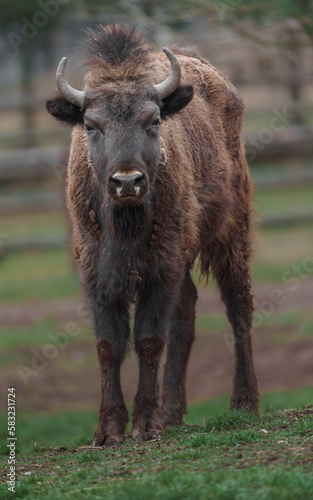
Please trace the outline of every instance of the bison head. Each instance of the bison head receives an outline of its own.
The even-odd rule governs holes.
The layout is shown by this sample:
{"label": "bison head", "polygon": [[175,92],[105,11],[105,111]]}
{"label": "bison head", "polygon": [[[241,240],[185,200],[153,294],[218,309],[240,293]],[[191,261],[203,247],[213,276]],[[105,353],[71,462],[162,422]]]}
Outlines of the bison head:
{"label": "bison head", "polygon": [[115,203],[137,204],[142,202],[153,189],[162,155],[160,126],[162,121],[178,112],[189,103],[193,95],[193,86],[180,84],[181,70],[178,60],[168,48],[163,49],[171,64],[171,72],[164,82],[155,85],[133,81],[106,81],[84,91],[73,89],[64,77],[66,58],[61,59],[57,72],[57,85],[61,96],[47,101],[47,108],[50,114],[64,123],[72,126],[77,125],[84,128],[87,140],[88,154],[97,179],[104,186],[110,199]]}

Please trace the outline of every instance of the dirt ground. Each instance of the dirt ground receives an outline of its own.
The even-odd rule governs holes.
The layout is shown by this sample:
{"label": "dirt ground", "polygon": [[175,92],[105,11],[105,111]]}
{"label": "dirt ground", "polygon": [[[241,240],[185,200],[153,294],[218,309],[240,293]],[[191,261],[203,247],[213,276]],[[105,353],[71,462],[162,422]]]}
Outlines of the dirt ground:
{"label": "dirt ground", "polygon": [[[58,358],[49,362],[47,367],[29,379],[29,384],[25,385],[15,369],[11,368],[3,372],[2,382],[15,387],[19,398],[19,408],[36,410],[77,409],[97,409],[100,395],[100,379],[93,338],[91,334],[88,342],[77,339],[60,352]],[[313,346],[312,337],[302,338],[295,338],[292,326],[270,326],[260,325],[254,329],[254,348],[256,369],[261,393],[313,385]],[[229,326],[223,334],[219,331],[198,331],[190,359],[187,377],[187,395],[190,402],[197,401],[225,394],[231,391],[234,357],[231,330]],[[78,314],[79,298],[55,303],[19,305],[8,305],[0,308],[1,323],[7,326],[20,325],[28,325],[50,315],[56,316],[61,325],[69,321],[82,321]],[[312,311],[313,279],[302,282],[297,291],[282,289],[285,299],[280,305],[273,302],[271,293],[278,285],[258,284],[255,289],[255,298],[260,307],[259,312],[273,311],[269,314],[285,311]],[[126,402],[131,403],[135,394],[138,377],[137,361],[132,346],[122,368],[122,384]],[[225,309],[216,290],[212,287],[199,290],[198,315],[223,313]],[[31,351],[31,347],[24,348],[23,352]]]}

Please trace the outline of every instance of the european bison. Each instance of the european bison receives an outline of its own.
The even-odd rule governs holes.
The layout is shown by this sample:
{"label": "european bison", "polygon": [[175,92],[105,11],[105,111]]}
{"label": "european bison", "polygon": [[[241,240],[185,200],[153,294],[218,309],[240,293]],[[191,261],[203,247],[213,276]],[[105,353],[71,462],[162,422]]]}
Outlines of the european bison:
{"label": "european bison", "polygon": [[[102,397],[94,445],[123,443],[128,418],[120,383],[120,369],[130,337],[130,307],[134,304],[134,340],[140,368],[139,384],[133,410],[132,437],[139,442],[160,436],[164,427],[181,424],[186,410],[185,381],[187,364],[194,336],[196,288],[189,273],[197,258],[201,274],[206,278],[210,271],[217,281],[235,337],[235,372],[231,408],[246,407],[255,412],[258,406],[257,382],[253,365],[251,331],[253,304],[248,263],[251,251],[250,213],[251,187],[246,159],[240,136],[243,105],[234,88],[223,76],[193,49],[163,49],[165,53],[155,53],[136,30],[121,26],[111,25],[90,30],[86,42],[89,58],[85,63],[89,67],[83,92],[72,88],[64,77],[66,58],[62,59],[57,71],[57,85],[61,95],[47,101],[47,110],[56,118],[67,125],[74,126],[68,172],[67,198],[74,229],[74,252],[81,269],[81,281],[93,315],[101,373]],[[167,356],[160,408],[157,377],[160,358],[166,344]]]}

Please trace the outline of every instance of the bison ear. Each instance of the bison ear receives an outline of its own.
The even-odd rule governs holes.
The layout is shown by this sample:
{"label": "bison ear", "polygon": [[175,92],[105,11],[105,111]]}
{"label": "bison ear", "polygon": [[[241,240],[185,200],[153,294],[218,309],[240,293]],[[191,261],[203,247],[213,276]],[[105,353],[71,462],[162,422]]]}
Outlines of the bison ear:
{"label": "bison ear", "polygon": [[64,98],[60,96],[50,99],[46,101],[46,108],[49,113],[54,117],[61,122],[66,125],[71,126],[84,123],[84,111],[81,111],[81,108],[70,103]]}
{"label": "bison ear", "polygon": [[161,106],[161,118],[165,119],[177,113],[182,110],[186,106],[187,106],[192,99],[194,91],[192,85],[180,85],[171,95],[163,100]]}

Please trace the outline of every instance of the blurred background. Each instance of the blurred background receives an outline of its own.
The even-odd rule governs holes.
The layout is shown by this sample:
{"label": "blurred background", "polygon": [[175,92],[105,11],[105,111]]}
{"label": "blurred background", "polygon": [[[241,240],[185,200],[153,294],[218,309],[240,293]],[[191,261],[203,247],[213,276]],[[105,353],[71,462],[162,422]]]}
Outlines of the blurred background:
{"label": "blurred background", "polygon": [[[1,0],[0,33],[0,334],[1,393],[5,395],[8,387],[16,387],[21,444],[57,441],[64,436],[85,434],[90,437],[96,423],[100,392],[100,379],[91,323],[80,292],[78,275],[69,251],[70,231],[64,196],[70,130],[62,127],[45,111],[45,99],[56,94],[55,71],[61,57],[68,56],[67,79],[78,88],[82,86],[84,72],[79,63],[83,57],[83,30],[98,23],[121,22],[138,25],[158,49],[172,44],[193,45],[235,84],[246,105],[243,133],[247,156],[256,187],[255,202],[256,243],[252,271],[256,304],[254,327],[255,361],[260,386],[262,411],[272,407],[281,408],[313,404],[313,139],[313,6],[311,1],[282,0],[257,2],[250,0],[130,0]],[[232,334],[214,282],[205,289],[200,283],[197,319],[197,337],[189,365],[187,388],[190,407],[186,422],[199,423],[208,415],[228,407],[234,360]],[[126,402],[131,405],[137,383],[137,363],[132,348],[123,367],[122,378]],[[1,401],[1,433],[6,436],[6,396]]]}

